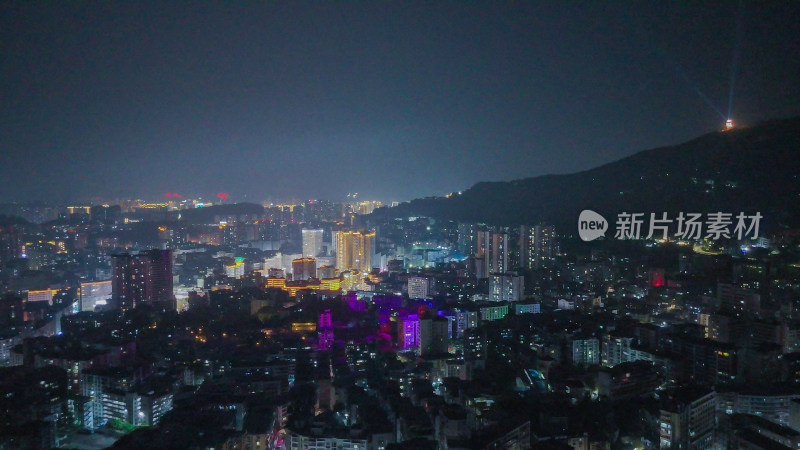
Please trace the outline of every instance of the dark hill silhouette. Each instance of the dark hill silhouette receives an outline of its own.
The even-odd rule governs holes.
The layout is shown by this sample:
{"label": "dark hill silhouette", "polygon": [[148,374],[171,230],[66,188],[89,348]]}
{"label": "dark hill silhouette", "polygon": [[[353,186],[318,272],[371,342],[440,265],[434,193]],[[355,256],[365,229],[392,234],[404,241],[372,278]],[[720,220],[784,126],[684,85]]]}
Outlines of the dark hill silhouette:
{"label": "dark hill silhouette", "polygon": [[591,209],[603,214],[611,223],[618,212],[669,212],[672,219],[678,212],[762,212],[762,230],[800,227],[800,117],[790,119],[772,121],[751,127],[711,133],[679,145],[648,150],[590,170],[572,174],[539,176],[507,182],[480,182],[461,194],[446,198],[428,198],[414,200],[390,209],[383,208],[375,212],[376,216],[397,216],[418,215],[498,225],[551,223],[570,233],[576,226],[579,212],[584,209]]}

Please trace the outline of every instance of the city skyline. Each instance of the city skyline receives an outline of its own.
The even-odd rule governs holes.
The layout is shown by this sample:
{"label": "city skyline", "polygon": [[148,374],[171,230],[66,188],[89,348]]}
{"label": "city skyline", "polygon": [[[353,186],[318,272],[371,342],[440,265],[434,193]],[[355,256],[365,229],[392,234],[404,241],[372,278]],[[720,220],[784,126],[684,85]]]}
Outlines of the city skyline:
{"label": "city skyline", "polygon": [[10,4],[2,20],[7,39],[0,140],[4,198],[16,201],[163,196],[164,191],[211,198],[223,191],[240,201],[259,202],[266,198],[343,198],[350,191],[365,197],[399,201],[462,190],[480,181],[505,180],[588,169],[649,148],[675,144],[721,128],[730,114],[739,126],[798,114],[798,82],[797,40],[793,20],[798,5],[782,4],[764,9],[743,1],[740,5],[585,5],[581,9],[555,4],[385,4],[364,6],[320,3],[211,5],[191,3],[173,4]]}
{"label": "city skyline", "polygon": [[682,449],[800,448],[800,61],[800,3],[585,2],[94,2],[36,2],[11,0],[0,13],[0,371],[0,448],[303,450]]}

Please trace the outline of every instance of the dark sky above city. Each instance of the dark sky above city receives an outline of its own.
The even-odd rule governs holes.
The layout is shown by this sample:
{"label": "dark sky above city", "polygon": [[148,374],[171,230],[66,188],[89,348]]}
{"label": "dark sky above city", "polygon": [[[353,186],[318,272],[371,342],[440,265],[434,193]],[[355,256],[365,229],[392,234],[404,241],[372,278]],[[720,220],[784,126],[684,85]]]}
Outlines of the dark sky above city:
{"label": "dark sky above city", "polygon": [[479,181],[504,180],[587,169],[653,147],[679,143],[720,128],[728,114],[732,72],[735,80],[731,116],[741,125],[800,114],[800,1],[766,2],[326,2],[115,2],[4,2],[0,9],[0,194],[4,201],[113,199],[117,197],[162,198],[166,191],[196,197],[228,192],[234,200],[254,201],[317,198],[341,199],[356,190],[363,199],[401,200],[465,189]]}

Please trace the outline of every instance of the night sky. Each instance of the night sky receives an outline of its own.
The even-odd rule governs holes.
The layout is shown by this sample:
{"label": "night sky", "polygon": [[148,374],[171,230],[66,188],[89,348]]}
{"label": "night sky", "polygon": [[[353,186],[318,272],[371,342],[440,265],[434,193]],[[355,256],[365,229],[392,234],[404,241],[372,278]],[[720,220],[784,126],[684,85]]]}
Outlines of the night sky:
{"label": "night sky", "polygon": [[165,191],[204,197],[227,191],[233,200],[343,199],[348,192],[358,191],[362,199],[403,200],[464,189],[479,181],[504,180],[587,169],[653,147],[679,143],[720,128],[728,114],[731,79],[735,71],[732,116],[740,125],[800,114],[800,1],[766,2],[635,2],[326,2],[112,2],[4,2],[0,10],[0,201],[113,199],[117,197],[163,198]]}

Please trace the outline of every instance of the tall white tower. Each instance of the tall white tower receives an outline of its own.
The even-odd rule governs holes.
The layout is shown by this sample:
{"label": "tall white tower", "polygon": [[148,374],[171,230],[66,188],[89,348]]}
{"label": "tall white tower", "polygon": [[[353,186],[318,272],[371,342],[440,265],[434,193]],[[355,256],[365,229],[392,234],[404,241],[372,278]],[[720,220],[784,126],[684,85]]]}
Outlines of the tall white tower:
{"label": "tall white tower", "polygon": [[302,251],[303,257],[310,258],[315,258],[318,256],[322,249],[323,230],[319,229],[302,229]]}

